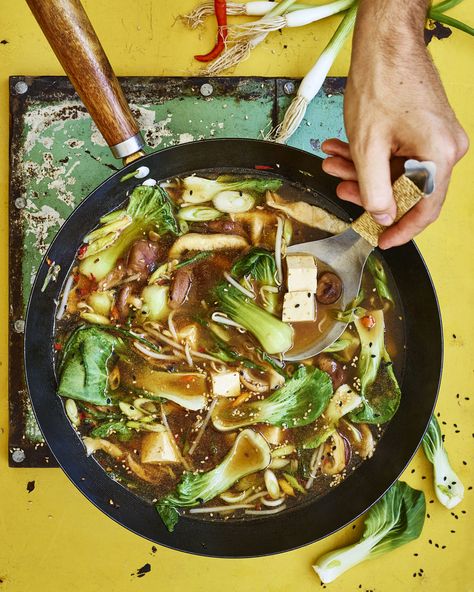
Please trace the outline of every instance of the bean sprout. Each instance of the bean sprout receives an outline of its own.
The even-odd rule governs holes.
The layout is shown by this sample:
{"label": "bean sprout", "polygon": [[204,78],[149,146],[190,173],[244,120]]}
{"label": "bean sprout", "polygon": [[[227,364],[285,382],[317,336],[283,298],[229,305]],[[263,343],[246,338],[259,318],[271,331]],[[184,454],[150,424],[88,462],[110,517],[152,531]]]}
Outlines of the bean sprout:
{"label": "bean sprout", "polygon": [[255,507],[250,504],[233,504],[235,505],[219,506],[210,507],[192,508],[189,511],[189,513],[197,514],[202,513],[217,513],[226,512],[246,508],[250,508]]}
{"label": "bean sprout", "polygon": [[178,341],[178,338],[175,326],[173,320],[174,315],[176,311],[172,311],[169,315],[168,318],[168,327],[171,335],[175,341]]}
{"label": "bean sprout", "polygon": [[286,503],[275,508],[268,510],[245,510],[245,514],[250,515],[258,516],[261,515],[269,515],[276,514],[286,509]]}
{"label": "bean sprout", "polygon": [[285,497],[284,496],[274,500],[269,500],[264,497],[261,498],[261,502],[265,505],[271,507],[275,507],[279,506],[285,501]]}
{"label": "bean sprout", "polygon": [[184,349],[185,356],[188,364],[192,367],[194,366],[194,362],[192,357],[191,355],[189,342],[186,342]]}
{"label": "bean sprout", "polygon": [[277,228],[275,240],[275,258],[277,273],[277,282],[280,286],[283,280],[282,265],[282,258],[281,254],[283,233],[284,223],[281,217],[277,216]]}
{"label": "bean sprout", "polygon": [[248,290],[245,288],[231,276],[228,272],[224,272],[224,276],[227,281],[234,287],[246,296],[250,298],[255,299],[255,295],[252,291]]}
{"label": "bean sprout", "polygon": [[172,446],[180,461],[186,470],[188,471],[192,470],[190,465],[183,456],[177,444],[173,434],[170,428],[163,405],[161,405],[161,412],[162,422],[165,427],[169,437]]}
{"label": "bean sprout", "polygon": [[322,326],[326,320],[327,316],[327,313],[325,313],[319,322],[317,326],[317,329],[320,333],[322,330]]}
{"label": "bean sprout", "polygon": [[211,316],[212,320],[217,323],[235,327],[242,330],[246,329],[241,325],[232,320],[227,317],[222,313],[218,312],[214,312]]}
{"label": "bean sprout", "polygon": [[208,424],[210,420],[215,406],[217,402],[217,397],[211,403],[209,407],[208,412],[199,430],[197,435],[189,450],[190,457],[194,452],[201,439]]}
{"label": "bean sprout", "polygon": [[159,360],[175,360],[180,359],[175,355],[161,354],[153,351],[144,346],[138,342],[134,340],[133,344],[136,349],[145,355],[151,358]]}
{"label": "bean sprout", "polygon": [[74,281],[74,277],[71,273],[65,285],[65,286],[58,311],[56,317],[58,321],[62,319],[64,315],[67,305],[68,300]]}
{"label": "bean sprout", "polygon": [[310,476],[308,480],[305,485],[305,489],[309,490],[312,486],[317,475],[317,470],[320,464],[323,452],[324,445],[320,445],[314,452],[310,462]]}

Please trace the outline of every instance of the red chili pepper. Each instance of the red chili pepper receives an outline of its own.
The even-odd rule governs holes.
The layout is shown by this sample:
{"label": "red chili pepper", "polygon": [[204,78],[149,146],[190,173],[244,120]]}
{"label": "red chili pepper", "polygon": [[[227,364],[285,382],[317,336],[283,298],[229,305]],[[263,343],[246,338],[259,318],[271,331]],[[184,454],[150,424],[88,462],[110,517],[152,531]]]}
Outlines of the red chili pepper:
{"label": "red chili pepper", "polygon": [[54,347],[55,351],[59,351],[62,350],[62,344],[57,342],[58,343],[54,343]]}
{"label": "red chili pepper", "polygon": [[226,0],[214,0],[214,9],[218,27],[217,41],[214,47],[209,53],[201,55],[194,55],[195,59],[201,62],[210,62],[219,56],[224,49],[228,31],[227,28],[227,4]]}
{"label": "red chili pepper", "polygon": [[273,167],[269,165],[256,165],[253,167],[257,170],[271,170],[275,167]]}
{"label": "red chili pepper", "polygon": [[371,315],[367,315],[361,318],[361,322],[364,327],[368,329],[370,329],[374,327],[376,323],[375,318]]}
{"label": "red chili pepper", "polygon": [[87,251],[88,245],[86,244],[84,244],[79,248],[78,253],[78,257],[82,257],[85,253]]}

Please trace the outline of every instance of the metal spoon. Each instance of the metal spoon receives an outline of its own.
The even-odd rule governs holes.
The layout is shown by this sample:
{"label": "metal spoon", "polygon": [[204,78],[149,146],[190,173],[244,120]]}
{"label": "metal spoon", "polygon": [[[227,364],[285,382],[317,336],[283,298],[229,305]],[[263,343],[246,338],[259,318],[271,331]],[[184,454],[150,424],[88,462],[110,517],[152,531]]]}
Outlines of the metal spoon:
{"label": "metal spoon", "polygon": [[[339,302],[340,309],[345,310],[359,293],[364,267],[369,255],[378,244],[378,238],[385,228],[375,222],[366,211],[342,233],[325,239],[293,245],[287,249],[287,253],[304,253],[313,255],[316,259],[328,265],[339,275],[343,285],[343,293]],[[414,160],[408,160],[405,164],[405,173],[393,184],[393,193],[397,206],[397,221],[422,198],[430,195],[434,189],[435,164],[431,162],[421,162]],[[303,350],[295,351],[291,348],[283,358],[289,361],[297,361],[316,355],[328,347],[341,336],[348,324],[335,320],[328,331],[317,336],[312,344]]]}

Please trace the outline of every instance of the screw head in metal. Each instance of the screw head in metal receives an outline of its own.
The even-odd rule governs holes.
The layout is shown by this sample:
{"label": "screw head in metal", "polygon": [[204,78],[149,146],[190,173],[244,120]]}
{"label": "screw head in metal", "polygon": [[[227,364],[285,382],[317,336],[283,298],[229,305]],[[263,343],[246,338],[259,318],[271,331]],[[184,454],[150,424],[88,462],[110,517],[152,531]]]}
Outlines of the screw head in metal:
{"label": "screw head in metal", "polygon": [[21,197],[19,197],[15,199],[14,203],[16,208],[21,209],[25,208],[26,206],[26,202],[25,198]]}
{"label": "screw head in metal", "polygon": [[212,85],[208,83],[205,83],[201,85],[200,90],[201,95],[205,97],[212,95],[213,91],[213,87]]}
{"label": "screw head in metal", "polygon": [[14,329],[16,333],[24,333],[25,326],[25,322],[23,319],[19,319],[14,322]]}
{"label": "screw head in metal", "polygon": [[24,461],[26,457],[24,450],[20,449],[15,449],[12,453],[12,460],[16,463],[20,463]]}
{"label": "screw head in metal", "polygon": [[289,81],[285,83],[283,89],[286,95],[290,95],[294,94],[295,90],[295,84],[291,81]]}
{"label": "screw head in metal", "polygon": [[29,87],[28,86],[26,82],[22,81],[18,81],[15,85],[14,88],[16,93],[19,94],[25,94],[28,90]]}

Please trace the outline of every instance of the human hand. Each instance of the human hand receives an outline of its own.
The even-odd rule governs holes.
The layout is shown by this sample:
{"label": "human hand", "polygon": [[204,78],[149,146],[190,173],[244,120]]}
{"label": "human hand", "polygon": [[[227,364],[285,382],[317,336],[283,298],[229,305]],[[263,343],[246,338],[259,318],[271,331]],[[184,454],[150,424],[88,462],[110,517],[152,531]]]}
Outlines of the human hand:
{"label": "human hand", "polygon": [[[404,43],[388,45],[391,53],[387,55],[387,42],[379,38],[381,23],[368,18],[371,8],[369,2],[362,2],[355,33],[351,67],[344,102],[344,117],[349,144],[336,139],[326,140],[321,147],[328,157],[323,164],[324,171],[342,179],[336,191],[340,198],[362,205],[381,225],[390,226],[381,236],[379,246],[384,249],[405,243],[438,218],[445,197],[453,167],[468,149],[468,140],[449,104],[436,70],[424,45],[410,30],[409,25],[404,33],[412,36]],[[397,213],[391,187],[391,166],[408,158],[434,161],[437,168],[434,193],[427,199],[422,200],[398,222],[390,227]],[[391,0],[387,4],[395,4],[399,0]]]}

